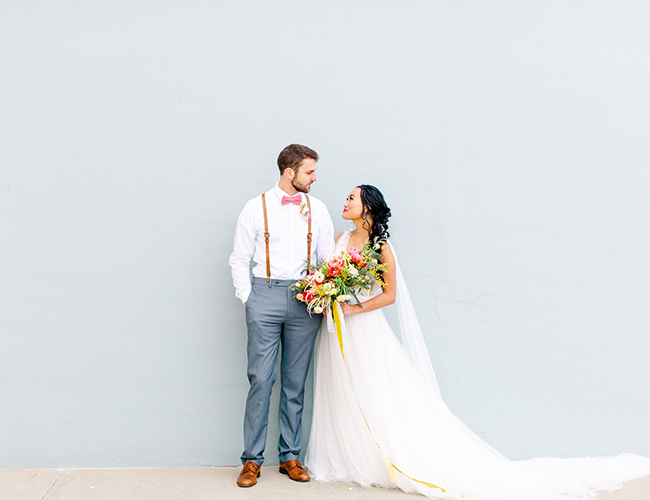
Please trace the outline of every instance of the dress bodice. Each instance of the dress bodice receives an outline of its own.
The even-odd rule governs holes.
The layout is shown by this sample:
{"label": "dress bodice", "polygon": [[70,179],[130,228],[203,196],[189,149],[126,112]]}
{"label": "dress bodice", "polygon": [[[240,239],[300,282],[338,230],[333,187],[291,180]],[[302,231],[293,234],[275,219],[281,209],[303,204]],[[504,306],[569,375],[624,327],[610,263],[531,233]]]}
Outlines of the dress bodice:
{"label": "dress bodice", "polygon": [[350,238],[351,232],[350,230],[345,230],[347,231],[344,231],[336,244],[335,249],[335,255],[337,255],[341,252],[347,249],[347,246]]}

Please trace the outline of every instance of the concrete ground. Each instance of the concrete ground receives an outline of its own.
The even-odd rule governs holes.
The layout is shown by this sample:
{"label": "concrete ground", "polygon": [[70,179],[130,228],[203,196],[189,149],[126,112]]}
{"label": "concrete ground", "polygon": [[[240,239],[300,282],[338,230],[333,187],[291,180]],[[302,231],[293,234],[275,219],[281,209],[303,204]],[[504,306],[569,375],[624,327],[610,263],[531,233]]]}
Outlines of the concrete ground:
{"label": "concrete ground", "polygon": [[[250,488],[238,488],[235,483],[240,467],[131,469],[42,469],[0,470],[0,500],[232,500],[242,499],[251,500],[297,499],[348,500],[355,499],[392,500],[425,498],[417,495],[408,495],[398,490],[381,489],[377,488],[367,489],[355,486],[327,484],[317,482],[297,483],[278,473],[277,466],[264,467],[258,484]],[[623,489],[610,493],[604,492],[598,493],[597,500],[650,500],[650,480],[650,476],[626,483]]]}

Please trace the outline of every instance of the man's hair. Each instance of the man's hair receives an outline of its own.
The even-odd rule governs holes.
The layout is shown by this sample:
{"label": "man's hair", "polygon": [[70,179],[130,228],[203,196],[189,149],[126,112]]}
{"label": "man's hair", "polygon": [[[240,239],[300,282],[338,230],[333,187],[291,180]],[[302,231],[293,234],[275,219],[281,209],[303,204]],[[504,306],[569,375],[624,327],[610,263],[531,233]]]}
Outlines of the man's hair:
{"label": "man's hair", "polygon": [[309,158],[318,161],[319,157],[317,152],[305,146],[297,144],[290,144],[282,150],[278,157],[277,162],[281,176],[287,168],[292,168],[297,173],[301,163],[305,158]]}

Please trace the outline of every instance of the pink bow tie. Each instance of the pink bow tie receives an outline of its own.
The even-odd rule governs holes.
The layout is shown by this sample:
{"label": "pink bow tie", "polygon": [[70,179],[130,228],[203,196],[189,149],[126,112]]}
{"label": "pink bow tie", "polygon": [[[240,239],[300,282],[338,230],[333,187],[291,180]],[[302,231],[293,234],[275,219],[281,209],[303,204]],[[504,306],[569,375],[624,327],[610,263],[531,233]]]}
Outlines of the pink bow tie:
{"label": "pink bow tie", "polygon": [[283,196],[281,202],[282,205],[284,205],[292,203],[296,205],[300,205],[301,203],[301,195],[296,195],[292,197],[288,196]]}

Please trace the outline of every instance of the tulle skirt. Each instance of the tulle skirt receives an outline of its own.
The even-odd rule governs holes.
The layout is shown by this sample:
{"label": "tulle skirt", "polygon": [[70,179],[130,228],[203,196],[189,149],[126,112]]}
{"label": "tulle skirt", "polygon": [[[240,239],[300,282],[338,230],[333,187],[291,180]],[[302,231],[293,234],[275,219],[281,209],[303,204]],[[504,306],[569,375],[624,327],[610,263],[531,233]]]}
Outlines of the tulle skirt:
{"label": "tulle skirt", "polygon": [[[345,317],[345,361],[341,354],[338,338],[324,320],[317,341],[315,360],[314,403],[313,418],[306,463],[312,477],[319,481],[356,484],[366,487],[397,487],[407,492],[420,493],[434,499],[445,500],[467,497],[473,500],[563,500],[594,499],[599,490],[612,491],[621,487],[623,481],[650,475],[650,459],[630,454],[611,457],[563,459],[545,458],[511,461],[489,446],[454,416],[444,403],[419,375],[380,310]],[[392,483],[388,459],[398,470]]]}

